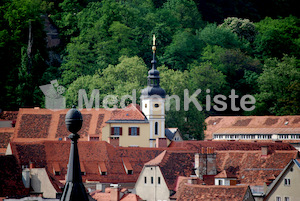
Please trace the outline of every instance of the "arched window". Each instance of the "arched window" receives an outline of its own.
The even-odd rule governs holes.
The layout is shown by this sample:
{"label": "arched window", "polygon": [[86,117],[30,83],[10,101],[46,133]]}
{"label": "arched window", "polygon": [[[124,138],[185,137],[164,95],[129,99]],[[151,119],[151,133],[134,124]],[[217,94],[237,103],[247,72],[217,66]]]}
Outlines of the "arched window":
{"label": "arched window", "polygon": [[158,122],[155,122],[155,135],[158,135]]}

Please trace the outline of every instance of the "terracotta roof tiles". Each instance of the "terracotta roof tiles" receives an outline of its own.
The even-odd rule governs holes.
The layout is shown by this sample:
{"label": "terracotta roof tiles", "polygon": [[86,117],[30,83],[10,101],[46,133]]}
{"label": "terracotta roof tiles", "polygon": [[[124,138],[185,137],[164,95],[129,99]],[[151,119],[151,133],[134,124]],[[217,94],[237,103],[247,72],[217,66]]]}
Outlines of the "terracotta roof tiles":
{"label": "terracotta roof tiles", "polygon": [[119,200],[122,201],[140,201],[144,200],[137,195],[132,193],[128,193],[128,194],[123,195],[121,199]]}
{"label": "terracotta roof tiles", "polygon": [[[81,162],[85,166],[86,175],[83,175],[83,180],[99,181],[105,183],[135,183],[145,163],[159,155],[164,150],[157,148],[138,148],[116,147],[113,146],[104,141],[95,141],[91,142],[83,141],[79,141],[78,145]],[[70,147],[70,142],[64,141],[41,141],[39,142],[11,142],[12,152],[18,159],[21,165],[28,165],[30,161],[36,163],[36,167],[46,167],[49,172],[53,174],[53,168],[56,169],[59,167],[61,170],[61,174],[54,177],[60,180],[64,180],[67,172],[67,165],[69,157]],[[124,168],[123,159],[127,158],[131,166],[127,167],[133,169],[133,174],[127,174]],[[100,166],[103,172],[106,167],[107,175],[100,175],[99,166]]]}
{"label": "terracotta roof tiles", "polygon": [[9,197],[13,196],[14,197],[21,196],[25,196],[29,194],[29,189],[26,189],[22,181],[22,170],[15,157],[13,156],[0,156],[0,197],[4,197],[8,196]]}
{"label": "terracotta roof tiles", "polygon": [[298,150],[292,151],[275,151],[267,156],[262,157],[261,151],[217,151],[217,169],[220,173],[223,170],[234,169],[236,176],[240,182],[240,183],[244,183],[253,185],[262,184],[266,181],[273,175],[279,175],[280,173],[289,162],[292,159],[298,158]]}
{"label": "terracotta roof tiles", "polygon": [[[36,108],[34,109],[20,108],[16,124],[14,138],[11,140],[21,142],[31,141],[52,140],[62,140],[69,135],[65,125],[65,116],[69,109],[59,110],[52,110]],[[145,117],[141,111],[135,106],[132,104],[127,107],[123,109],[92,109],[89,110],[85,109],[80,110],[82,114],[83,118],[83,123],[82,128],[79,132],[82,141],[88,141],[88,135],[98,135],[100,140],[102,139],[102,128],[106,125],[108,121],[144,121]]]}
{"label": "terracotta roof tiles", "polygon": [[4,111],[0,113],[0,119],[3,120],[9,120],[13,121],[11,120],[16,120],[18,115],[18,111]]}
{"label": "terracotta roof tiles", "polygon": [[129,106],[123,109],[113,109],[112,111],[112,115],[110,119],[111,120],[145,120],[145,117],[141,111],[132,104],[129,105]]}
{"label": "terracotta roof tiles", "polygon": [[0,128],[0,148],[4,148],[6,149],[9,142],[12,137],[14,132],[14,128]]}
{"label": "terracotta roof tiles", "polygon": [[[205,132],[205,139],[211,139],[213,138],[213,134],[218,130],[222,128],[224,129],[227,128],[233,129],[233,128],[237,129],[238,127],[241,131],[241,129],[246,130],[250,128],[252,129],[257,128],[255,129],[262,128],[271,128],[276,130],[273,131],[278,131],[275,128],[289,129],[294,128],[299,128],[300,126],[300,116],[294,115],[296,116],[212,116],[208,117],[205,121],[207,125],[207,129]],[[293,130],[285,130],[285,132],[293,132]]]}
{"label": "terracotta roof tiles", "polygon": [[194,165],[194,156],[195,152],[183,152],[164,151],[163,153],[158,156],[158,157],[147,163],[144,165],[155,166],[159,166],[167,185],[170,190],[174,190],[176,186],[176,181],[178,176],[184,176],[186,177],[191,175],[194,174],[194,169],[193,171]]}
{"label": "terracotta roof tiles", "polygon": [[202,147],[206,148],[207,147],[211,147],[215,149],[220,151],[223,150],[243,150],[247,151],[252,150],[261,150],[261,147],[266,146],[268,146],[268,150],[271,154],[272,153],[276,150],[296,150],[292,145],[285,143],[265,142],[247,142],[227,141],[187,141],[175,142],[175,141],[170,144],[169,148],[179,148],[187,150],[193,150],[197,151],[201,150]]}
{"label": "terracotta roof tiles", "polygon": [[222,186],[194,185],[184,184],[184,185],[178,194],[178,196],[177,200],[181,201],[190,200],[208,201],[212,200],[217,201],[222,201],[226,200],[235,201],[239,201],[244,200],[245,195],[250,191],[249,187],[245,185],[239,186]]}
{"label": "terracotta roof tiles", "polygon": [[222,171],[214,177],[217,178],[236,178],[235,174],[232,174],[234,173],[227,171],[229,170],[224,170]]}

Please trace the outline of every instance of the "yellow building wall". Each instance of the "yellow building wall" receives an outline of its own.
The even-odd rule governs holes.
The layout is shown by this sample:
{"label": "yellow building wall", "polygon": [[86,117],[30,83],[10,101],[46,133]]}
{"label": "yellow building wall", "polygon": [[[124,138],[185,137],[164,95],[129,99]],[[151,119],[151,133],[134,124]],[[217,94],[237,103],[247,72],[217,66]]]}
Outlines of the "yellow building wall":
{"label": "yellow building wall", "polygon": [[[155,118],[164,118],[164,104],[162,102],[158,101],[152,101],[152,116]],[[156,108],[155,105],[155,104],[157,104],[160,106]]]}
{"label": "yellow building wall", "polygon": [[[144,147],[148,147],[150,146],[150,142],[149,138],[150,134],[150,130],[149,123],[108,123],[102,130],[102,140],[107,141],[111,137],[119,137],[119,145],[124,147],[135,146]],[[138,136],[133,136],[129,135],[128,130],[129,132],[129,127],[139,127],[140,129],[140,135]],[[122,134],[121,136],[117,136],[111,135],[111,127],[122,127]]]}

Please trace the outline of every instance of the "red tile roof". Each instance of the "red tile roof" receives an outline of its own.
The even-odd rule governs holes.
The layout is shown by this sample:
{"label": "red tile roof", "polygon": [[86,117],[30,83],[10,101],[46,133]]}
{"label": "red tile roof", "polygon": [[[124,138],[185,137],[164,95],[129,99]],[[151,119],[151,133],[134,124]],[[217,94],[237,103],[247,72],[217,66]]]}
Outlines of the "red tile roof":
{"label": "red tile roof", "polygon": [[178,198],[176,199],[180,201],[191,200],[208,201],[212,200],[217,201],[239,201],[244,200],[244,198],[247,193],[252,197],[251,192],[248,186],[244,185],[240,186],[218,186],[198,185],[194,185],[184,184],[184,185],[178,193]]}
{"label": "red tile roof", "polygon": [[[93,192],[89,195],[93,196],[91,197],[97,201],[111,201],[111,196],[110,192],[111,192],[109,188],[106,188],[104,193],[98,190]],[[120,199],[120,201],[142,201],[142,200],[138,195],[131,193],[127,193],[123,195]]]}
{"label": "red tile roof", "polygon": [[0,197],[7,197],[5,196],[12,197],[25,196],[29,194],[29,189],[26,189],[22,181],[22,170],[15,157],[13,156],[0,156]]}
{"label": "red tile roof", "polygon": [[[14,134],[13,141],[24,142],[28,141],[55,140],[63,139],[69,135],[65,125],[65,116],[69,109],[59,110],[52,110],[36,108],[32,109],[22,108],[19,111]],[[107,124],[106,122],[110,120],[113,121],[140,121],[145,120],[145,116],[143,114],[138,108],[132,104],[124,109],[114,109],[110,110],[101,108],[99,109],[82,109],[81,111],[83,118],[83,124],[82,128],[79,132],[82,141],[88,141],[88,135],[95,135],[99,136],[100,140],[102,139],[102,128]]]}
{"label": "red tile roof", "polygon": [[145,117],[141,111],[135,105],[131,104],[129,106],[123,109],[116,109],[112,110],[112,115],[110,119],[111,120],[144,120],[145,118]]}
{"label": "red tile roof", "polygon": [[200,184],[204,183],[203,180],[199,179],[201,178],[196,177],[192,177],[178,176],[175,187],[176,188],[174,189],[177,193],[179,189],[182,185],[183,184],[189,183],[187,182],[190,180],[194,180],[195,184]]}
{"label": "red tile roof", "polygon": [[[188,171],[193,167],[189,166],[194,162],[194,154],[182,154],[182,151],[177,150],[179,159],[176,158],[174,153],[171,157],[169,153],[171,153],[172,148],[182,148],[194,153],[199,151],[203,147],[211,147],[215,148],[217,169],[218,172],[225,170],[235,175],[240,183],[253,184],[261,184],[268,180],[266,179],[273,175],[278,175],[288,162],[292,159],[299,158],[298,152],[295,148],[288,144],[282,143],[260,143],[234,142],[204,141],[186,141],[182,142],[174,142],[171,144],[171,148],[164,152],[156,158],[144,165],[156,165],[164,167],[175,167],[173,168],[166,169],[166,175],[189,176],[193,173]],[[173,188],[172,184],[177,177],[167,177],[167,182],[169,189]],[[261,146],[268,146],[268,156],[262,156]],[[184,161],[180,159],[186,155],[188,155]],[[183,173],[184,169],[188,172]],[[164,175],[164,170],[161,171]]]}
{"label": "red tile roof", "polygon": [[93,194],[91,194],[92,198],[96,200],[97,201],[110,201],[111,196],[110,193],[106,193],[106,192],[104,193],[100,191],[96,192],[93,192]]}
{"label": "red tile roof", "polygon": [[[212,139],[214,133],[218,130],[222,128],[228,128],[232,129],[234,128],[242,130],[246,130],[250,128],[257,128],[255,129],[262,128],[282,128],[282,130],[278,129],[275,131],[288,132],[293,132],[293,130],[284,130],[287,128],[299,128],[300,126],[300,116],[294,115],[296,116],[212,116],[208,117],[205,121],[207,125],[207,129],[205,132],[205,139]],[[270,132],[270,130],[266,131]],[[263,132],[263,130],[260,131]]]}
{"label": "red tile roof", "polygon": [[[6,150],[7,146],[10,141],[10,140],[12,137],[14,132],[14,128],[0,128],[0,148],[2,148],[4,152]],[[0,152],[0,154],[2,153],[3,155],[3,152]]]}
{"label": "red tile roof", "polygon": [[202,149],[202,147],[206,148],[207,147],[212,147],[216,150],[246,150],[244,151],[251,150],[261,150],[261,147],[266,146],[268,146],[268,150],[271,154],[272,153],[276,150],[297,150],[291,145],[286,143],[266,142],[248,142],[228,141],[187,141],[175,142],[175,141],[170,144],[169,148],[174,148],[179,149],[177,148],[188,150],[193,150],[198,151]]}
{"label": "red tile roof", "polygon": [[222,171],[218,174],[214,177],[216,178],[236,178],[236,175],[231,172],[228,171],[228,170],[224,170]]}
{"label": "red tile roof", "polygon": [[[86,173],[87,174],[82,176],[84,181],[88,180],[93,181],[99,181],[103,183],[135,183],[145,163],[159,155],[164,150],[157,148],[145,148],[115,147],[104,141],[95,141],[91,142],[83,141],[79,141],[78,145],[81,164],[84,164]],[[64,180],[67,172],[67,166],[70,149],[70,142],[66,141],[41,141],[39,142],[11,142],[12,152],[18,159],[21,165],[28,165],[30,161],[36,163],[36,167],[46,167],[51,174],[53,174],[53,167],[58,168],[58,164],[61,170],[61,174],[55,177],[60,180]],[[127,168],[133,168],[133,174],[127,174],[123,164],[123,159],[126,158],[126,163],[130,163],[131,167],[129,165]],[[108,175],[100,175],[99,166],[102,172],[105,168]]]}
{"label": "red tile roof", "polygon": [[[148,148],[126,147],[115,147],[103,141],[96,141],[90,142],[80,140],[78,145],[81,162],[85,167],[86,175],[83,175],[83,181],[98,181],[104,183],[135,183],[144,165],[159,165],[169,188],[173,190],[178,176],[189,176],[194,174],[194,153],[198,152],[203,147],[214,147],[216,154],[217,171],[226,170],[236,175],[240,183],[255,184],[261,184],[268,178],[273,175],[278,175],[283,168],[291,159],[298,158],[298,151],[294,149],[291,145],[280,143],[253,143],[202,141],[194,141],[180,142],[172,143],[172,148]],[[53,167],[58,165],[61,170],[61,175],[54,177],[60,180],[64,180],[67,172],[67,166],[70,148],[70,142],[64,141],[42,141],[38,142],[11,142],[12,151],[19,161],[21,165],[28,165],[30,161],[35,163],[37,167],[46,167],[49,172],[53,175]],[[127,174],[124,165],[124,158],[126,162],[130,164],[134,174]],[[261,146],[268,145],[269,154],[262,157]],[[108,175],[100,175],[99,169],[106,169]]]}
{"label": "red tile roof", "polygon": [[178,176],[183,176],[188,177],[193,174],[194,174],[194,156],[195,152],[175,151],[176,152],[170,151],[165,151],[162,153],[156,158],[152,160],[145,164],[145,166],[159,166],[167,185],[170,190],[174,190],[176,186],[176,181]]}
{"label": "red tile roof", "polygon": [[13,121],[11,120],[16,120],[18,115],[18,111],[4,111],[0,113],[0,119],[3,120],[9,120]]}
{"label": "red tile roof", "polygon": [[128,194],[123,195],[121,199],[119,200],[122,201],[140,201],[144,200],[137,195],[132,193],[128,193]]}
{"label": "red tile roof", "polygon": [[217,151],[217,159],[216,157],[217,165],[217,171],[227,170],[235,174],[240,183],[252,185],[262,184],[267,181],[270,176],[275,175],[279,175],[280,173],[289,162],[292,159],[299,158],[298,150],[288,151],[275,150],[273,153],[263,157],[261,151]]}

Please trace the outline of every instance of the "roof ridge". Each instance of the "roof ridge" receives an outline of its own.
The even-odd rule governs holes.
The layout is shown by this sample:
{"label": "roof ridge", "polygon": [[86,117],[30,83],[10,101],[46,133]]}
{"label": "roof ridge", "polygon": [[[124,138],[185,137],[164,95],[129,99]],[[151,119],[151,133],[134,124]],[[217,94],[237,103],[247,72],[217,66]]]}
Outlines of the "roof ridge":
{"label": "roof ridge", "polygon": [[163,160],[164,159],[167,152],[167,150],[164,150],[163,152],[153,159],[149,161],[146,163],[144,164],[147,166],[152,166],[159,165]]}

